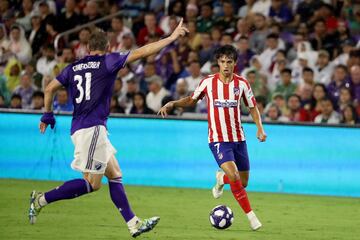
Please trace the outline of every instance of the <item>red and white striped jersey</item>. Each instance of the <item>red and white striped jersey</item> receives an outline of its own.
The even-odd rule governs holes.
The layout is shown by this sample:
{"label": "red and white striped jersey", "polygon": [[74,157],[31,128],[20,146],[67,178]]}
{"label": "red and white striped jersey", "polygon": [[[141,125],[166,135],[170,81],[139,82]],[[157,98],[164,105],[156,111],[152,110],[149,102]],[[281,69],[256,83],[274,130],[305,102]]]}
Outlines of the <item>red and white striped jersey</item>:
{"label": "red and white striped jersey", "polygon": [[227,84],[223,83],[219,78],[219,73],[208,76],[200,82],[192,95],[193,100],[198,100],[206,96],[207,100],[208,118],[209,142],[237,142],[246,140],[241,126],[240,115],[240,100],[243,99],[245,105],[251,108],[256,106],[256,101],[252,92],[250,85],[246,79],[238,75],[234,74],[231,82]]}

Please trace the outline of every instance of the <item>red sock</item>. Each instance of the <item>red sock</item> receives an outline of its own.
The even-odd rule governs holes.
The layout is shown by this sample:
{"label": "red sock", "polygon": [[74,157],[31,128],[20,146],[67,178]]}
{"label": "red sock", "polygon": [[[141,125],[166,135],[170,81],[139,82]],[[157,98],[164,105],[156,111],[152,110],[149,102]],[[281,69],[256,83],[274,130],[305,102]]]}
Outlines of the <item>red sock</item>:
{"label": "red sock", "polygon": [[230,187],[233,194],[235,198],[245,213],[248,213],[252,210],[249,202],[245,188],[242,185],[240,180],[238,180],[234,182],[230,182]]}
{"label": "red sock", "polygon": [[230,181],[228,177],[226,177],[228,176],[224,174],[223,179],[223,183],[226,184],[230,184]]}

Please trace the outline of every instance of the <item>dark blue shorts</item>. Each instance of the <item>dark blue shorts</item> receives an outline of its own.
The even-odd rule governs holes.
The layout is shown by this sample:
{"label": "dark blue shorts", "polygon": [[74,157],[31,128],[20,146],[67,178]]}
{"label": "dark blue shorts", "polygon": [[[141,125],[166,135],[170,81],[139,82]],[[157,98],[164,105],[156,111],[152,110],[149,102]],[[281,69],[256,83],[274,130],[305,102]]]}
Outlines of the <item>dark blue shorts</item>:
{"label": "dark blue shorts", "polygon": [[218,142],[210,143],[209,146],[219,166],[220,167],[224,162],[233,161],[234,161],[239,171],[249,171],[250,169],[248,153],[247,148],[246,141],[241,141],[243,142]]}

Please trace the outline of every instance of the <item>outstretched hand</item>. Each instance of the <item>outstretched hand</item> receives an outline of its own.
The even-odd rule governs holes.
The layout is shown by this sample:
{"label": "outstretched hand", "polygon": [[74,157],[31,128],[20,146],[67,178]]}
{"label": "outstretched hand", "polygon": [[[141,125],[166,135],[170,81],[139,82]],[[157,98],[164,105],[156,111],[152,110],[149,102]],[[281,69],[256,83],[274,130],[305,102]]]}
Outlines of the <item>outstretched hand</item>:
{"label": "outstretched hand", "polygon": [[189,30],[184,26],[183,22],[183,18],[181,18],[179,23],[178,25],[171,35],[171,36],[174,40],[180,37],[180,36],[184,36],[185,34],[189,32]]}
{"label": "outstretched hand", "polygon": [[169,102],[163,106],[158,112],[157,115],[160,115],[160,113],[163,118],[164,118],[168,115],[168,111],[169,112],[173,109],[174,105],[173,102]]}

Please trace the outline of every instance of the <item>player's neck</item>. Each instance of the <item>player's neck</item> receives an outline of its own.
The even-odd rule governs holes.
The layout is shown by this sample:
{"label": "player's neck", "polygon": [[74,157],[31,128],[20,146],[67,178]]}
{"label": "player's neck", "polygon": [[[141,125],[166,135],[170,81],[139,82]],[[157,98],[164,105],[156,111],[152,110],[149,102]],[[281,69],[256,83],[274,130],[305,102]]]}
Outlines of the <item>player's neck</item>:
{"label": "player's neck", "polygon": [[89,55],[102,55],[106,53],[104,51],[96,50],[95,51],[91,51],[90,50]]}
{"label": "player's neck", "polygon": [[233,73],[232,73],[228,75],[222,74],[220,71],[219,76],[220,81],[221,81],[226,84],[231,82],[233,78]]}

